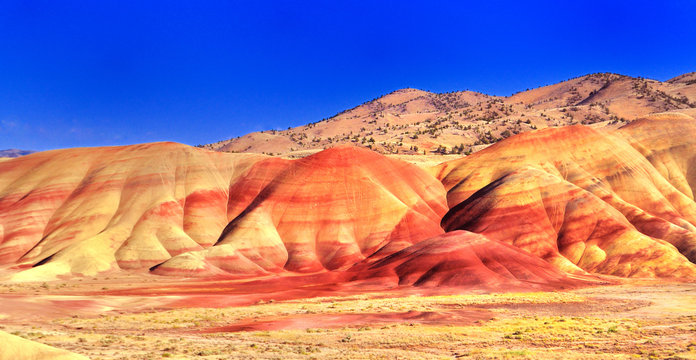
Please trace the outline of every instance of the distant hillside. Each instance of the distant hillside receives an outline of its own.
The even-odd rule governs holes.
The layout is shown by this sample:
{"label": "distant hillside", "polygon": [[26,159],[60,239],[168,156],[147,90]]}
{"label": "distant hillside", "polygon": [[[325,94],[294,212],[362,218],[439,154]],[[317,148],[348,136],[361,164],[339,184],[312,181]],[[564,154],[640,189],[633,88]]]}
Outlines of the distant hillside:
{"label": "distant hillside", "polygon": [[[284,159],[257,154],[214,152],[169,142],[110,147],[61,149],[0,161],[0,277],[10,282],[65,280],[69,278],[146,272],[178,278],[249,279],[248,288],[267,296],[331,283],[330,291],[339,288],[389,290],[410,287],[499,291],[574,288],[583,278],[596,284],[596,274],[633,278],[678,278],[696,282],[696,171],[696,119],[690,109],[650,115],[617,129],[600,129],[579,125],[531,131],[505,139],[470,156],[431,156],[440,158],[457,157],[427,169],[353,145],[337,146],[300,159]],[[215,280],[212,284],[224,291],[232,289]],[[235,288],[233,295],[247,297]]]}
{"label": "distant hillside", "polygon": [[11,149],[7,149],[5,150],[0,150],[0,158],[14,158],[30,154],[36,152],[34,151],[29,150]]}
{"label": "distant hillside", "polygon": [[597,73],[568,80],[556,84],[520,92],[508,97],[497,97],[469,91],[461,91],[439,94],[410,88],[398,90],[321,121],[281,131],[273,130],[257,132],[203,146],[208,149],[229,152],[249,152],[298,157],[340,144],[349,143],[366,147],[385,154],[464,153],[476,151],[509,136],[530,130],[576,124],[590,124],[596,127],[618,127],[646,114],[696,107],[696,73],[687,73],[664,82],[609,73]]}

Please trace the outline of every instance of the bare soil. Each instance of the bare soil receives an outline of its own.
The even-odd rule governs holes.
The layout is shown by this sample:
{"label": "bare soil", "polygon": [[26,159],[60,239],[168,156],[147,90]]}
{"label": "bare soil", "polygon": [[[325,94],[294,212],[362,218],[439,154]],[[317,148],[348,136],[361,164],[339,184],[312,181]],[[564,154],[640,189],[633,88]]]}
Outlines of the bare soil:
{"label": "bare soil", "polygon": [[[210,280],[195,287],[190,281],[165,279],[144,275],[122,275],[115,277],[60,282],[0,285],[0,329],[16,335],[98,359],[130,359],[189,358],[218,359],[243,358],[283,359],[340,358],[353,359],[532,358],[657,358],[696,359],[696,283],[637,281],[556,292],[510,293],[486,293],[452,289],[435,294],[411,289],[395,289],[385,292],[370,292],[336,288],[308,289],[309,298],[297,297],[302,281],[290,295],[273,299],[266,295],[243,294],[235,281]],[[182,290],[188,287],[195,290],[188,294]]]}

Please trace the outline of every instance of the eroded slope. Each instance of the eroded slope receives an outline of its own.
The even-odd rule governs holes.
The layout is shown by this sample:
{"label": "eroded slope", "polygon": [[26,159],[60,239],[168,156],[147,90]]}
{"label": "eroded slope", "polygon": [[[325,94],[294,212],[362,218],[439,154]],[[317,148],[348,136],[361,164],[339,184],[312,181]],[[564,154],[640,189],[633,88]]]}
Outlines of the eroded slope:
{"label": "eroded slope", "polygon": [[692,262],[696,259],[696,205],[693,200],[693,172],[689,171],[696,148],[692,135],[696,133],[696,120],[684,114],[663,114],[641,120],[619,130],[611,132],[580,126],[541,130],[516,136],[466,158],[442,164],[438,168],[439,176],[448,191],[449,213],[443,218],[443,227],[448,231],[462,229],[483,234],[491,238],[509,243],[545,259],[564,271],[581,273],[586,271],[622,276],[659,276],[694,277],[696,268]]}

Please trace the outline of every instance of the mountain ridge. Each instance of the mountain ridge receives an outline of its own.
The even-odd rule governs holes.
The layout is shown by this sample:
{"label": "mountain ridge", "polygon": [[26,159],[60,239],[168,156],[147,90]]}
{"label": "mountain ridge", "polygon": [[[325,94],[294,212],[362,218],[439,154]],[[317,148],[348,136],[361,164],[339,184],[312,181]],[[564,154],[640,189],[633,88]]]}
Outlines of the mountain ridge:
{"label": "mountain ridge", "polygon": [[111,147],[52,150],[0,162],[0,276],[9,281],[40,281],[110,273],[131,272],[180,277],[251,279],[263,277],[305,276],[307,282],[324,273],[340,282],[370,283],[383,289],[404,286],[494,288],[501,286],[555,288],[598,280],[603,276],[696,279],[696,178],[693,171],[696,150],[694,110],[649,115],[615,130],[581,125],[541,129],[513,136],[471,155],[444,162],[430,169],[353,145],[340,145],[298,160],[254,154],[233,154],[205,150],[170,142]]}
{"label": "mountain ridge", "polygon": [[37,152],[32,150],[12,149],[7,149],[3,150],[0,150],[0,158],[14,158],[34,153]]}
{"label": "mountain ridge", "polygon": [[301,157],[335,145],[348,143],[369,148],[383,154],[456,154],[474,152],[511,135],[540,128],[580,124],[602,127],[617,128],[631,121],[648,114],[696,107],[696,73],[686,73],[663,82],[656,80],[611,73],[594,73],[573,78],[557,83],[515,93],[509,96],[496,96],[468,90],[439,93],[413,88],[399,89],[319,121],[285,130],[266,130],[201,146],[210,150],[229,152],[251,152],[292,157]]}

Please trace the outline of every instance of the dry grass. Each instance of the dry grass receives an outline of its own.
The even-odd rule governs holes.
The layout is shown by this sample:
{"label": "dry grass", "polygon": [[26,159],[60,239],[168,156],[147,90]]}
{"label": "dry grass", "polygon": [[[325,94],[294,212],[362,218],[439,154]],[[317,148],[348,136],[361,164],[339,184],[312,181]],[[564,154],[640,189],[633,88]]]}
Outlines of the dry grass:
{"label": "dry grass", "polygon": [[[106,314],[96,317],[66,317],[38,326],[11,325],[4,330],[26,338],[87,355],[95,359],[128,359],[193,358],[216,359],[242,358],[281,359],[379,359],[528,358],[574,359],[611,358],[696,358],[696,313],[686,313],[676,316],[650,316],[649,301],[637,300],[633,303],[624,297],[632,296],[648,299],[656,287],[607,287],[600,290],[551,293],[524,293],[386,298],[373,298],[367,295],[288,301],[218,309],[198,308],[136,313]],[[414,311],[445,313],[454,309],[473,309],[490,312],[491,318],[466,324],[450,324],[446,319],[430,324],[406,321],[387,323],[372,322],[342,327],[323,328],[321,323],[300,324],[289,330],[201,333],[201,329],[243,322],[251,323],[270,318],[300,319],[308,315],[340,316],[353,313],[387,314]],[[673,288],[674,294],[696,290],[696,286],[687,284]],[[663,291],[661,297],[670,295]]]}

